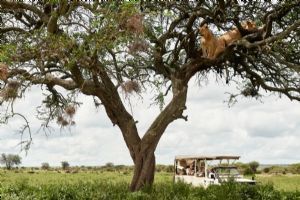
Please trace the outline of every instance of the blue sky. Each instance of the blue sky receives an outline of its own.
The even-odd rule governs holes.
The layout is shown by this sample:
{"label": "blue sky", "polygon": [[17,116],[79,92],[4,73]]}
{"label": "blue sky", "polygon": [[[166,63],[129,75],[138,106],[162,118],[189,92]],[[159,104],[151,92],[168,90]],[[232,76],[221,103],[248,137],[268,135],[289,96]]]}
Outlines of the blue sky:
{"label": "blue sky", "polygon": [[[210,84],[199,86],[194,80],[190,82],[186,113],[189,121],[177,120],[170,125],[161,139],[156,151],[157,164],[172,164],[175,155],[195,154],[212,155],[240,155],[243,162],[248,162],[254,160],[266,164],[296,163],[300,161],[300,157],[298,153],[300,134],[300,102],[291,101],[284,97],[280,98],[267,92],[261,100],[245,98],[239,98],[237,104],[229,108],[225,102],[228,98],[228,91],[235,92],[236,85],[227,86],[221,83],[217,83],[211,78]],[[41,103],[41,91],[34,87],[25,97],[16,102],[16,111],[24,114],[28,119],[32,127],[33,135],[33,143],[27,155],[19,150],[20,135],[16,132],[21,124],[21,120],[17,118],[11,120],[9,124],[0,126],[0,153],[9,153],[20,154],[23,159],[22,166],[40,166],[42,162],[47,162],[52,166],[59,166],[61,161],[66,160],[72,165],[103,165],[108,162],[116,164],[132,164],[131,158],[118,128],[112,126],[103,108],[96,110],[91,97],[83,96],[78,97],[82,103],[75,116],[76,125],[72,128],[61,131],[57,124],[53,123],[53,131],[47,134],[43,132],[35,133],[41,123],[35,117],[35,107]],[[135,119],[139,121],[138,126],[141,135],[145,132],[159,111],[158,106],[150,106],[152,96],[148,94],[142,99],[137,96],[132,96],[130,100],[132,106]],[[128,100],[124,100],[128,107]]]}

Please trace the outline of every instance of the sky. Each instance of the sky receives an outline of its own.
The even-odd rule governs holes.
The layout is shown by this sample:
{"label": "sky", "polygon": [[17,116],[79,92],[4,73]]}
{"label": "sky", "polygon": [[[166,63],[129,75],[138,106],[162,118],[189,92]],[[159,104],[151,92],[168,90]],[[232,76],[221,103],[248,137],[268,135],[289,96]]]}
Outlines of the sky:
{"label": "sky", "polygon": [[[157,164],[172,164],[176,155],[241,155],[240,161],[244,162],[257,161],[262,164],[281,164],[300,163],[299,149],[300,145],[300,102],[291,101],[285,97],[280,98],[270,93],[265,93],[261,100],[245,98],[238,98],[238,102],[230,108],[226,102],[229,96],[226,92],[236,92],[236,85],[226,85],[220,82],[216,83],[211,76],[209,83],[199,86],[196,80],[190,80],[187,104],[187,110],[183,113],[188,116],[188,122],[180,119],[170,124],[160,141],[155,152]],[[36,118],[35,107],[39,105],[42,99],[42,92],[37,88],[33,88],[24,98],[17,100],[15,110],[25,115],[30,123],[32,130],[33,143],[27,154],[19,148],[20,136],[17,131],[22,124],[21,119],[16,117],[6,125],[0,125],[0,153],[8,153],[19,154],[22,158],[22,166],[40,166],[44,162],[48,162],[52,166],[60,166],[61,161],[68,161],[71,166],[93,166],[104,165],[109,162],[116,164],[133,165],[119,128],[113,127],[106,114],[103,107],[95,109],[92,98],[87,96],[79,96],[79,100],[83,103],[77,111],[75,117],[76,125],[70,129],[61,130],[54,122],[52,132],[37,132],[40,122]],[[133,95],[130,100],[134,117],[139,122],[137,124],[141,137],[159,112],[159,107],[151,104],[153,95],[149,94],[142,98]],[[129,102],[125,100],[127,107]]]}

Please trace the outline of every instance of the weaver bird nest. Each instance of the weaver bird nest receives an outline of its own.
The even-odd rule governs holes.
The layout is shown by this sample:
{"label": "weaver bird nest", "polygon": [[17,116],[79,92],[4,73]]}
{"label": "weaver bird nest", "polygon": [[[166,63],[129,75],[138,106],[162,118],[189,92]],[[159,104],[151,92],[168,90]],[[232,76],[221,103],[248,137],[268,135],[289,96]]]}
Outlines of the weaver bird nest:
{"label": "weaver bird nest", "polygon": [[73,121],[73,118],[76,112],[76,109],[74,105],[69,105],[65,107],[64,112],[63,114],[57,117],[57,123],[63,127],[70,125],[75,125],[75,121]]}
{"label": "weaver bird nest", "polygon": [[123,91],[127,94],[130,94],[134,92],[139,93],[141,92],[141,88],[139,84],[138,83],[138,82],[131,80],[129,80],[127,81],[123,83],[122,83],[121,87]]}
{"label": "weaver bird nest", "polygon": [[137,40],[135,41],[128,46],[129,52],[131,54],[133,54],[137,52],[145,52],[147,51],[149,46],[147,42],[142,40]]}
{"label": "weaver bird nest", "polygon": [[5,87],[0,91],[0,97],[2,97],[3,101],[7,101],[16,99],[18,96],[18,91],[21,85],[18,81],[9,81]]}
{"label": "weaver bird nest", "polygon": [[8,68],[6,64],[2,63],[0,63],[0,80],[5,81],[7,80],[8,76]]}
{"label": "weaver bird nest", "polygon": [[66,110],[64,110],[67,115],[72,118],[76,112],[76,108],[72,105],[68,105],[65,109]]}
{"label": "weaver bird nest", "polygon": [[135,14],[128,17],[126,17],[122,20],[120,24],[120,28],[136,35],[142,35],[144,33],[143,20],[143,16],[140,14]]}

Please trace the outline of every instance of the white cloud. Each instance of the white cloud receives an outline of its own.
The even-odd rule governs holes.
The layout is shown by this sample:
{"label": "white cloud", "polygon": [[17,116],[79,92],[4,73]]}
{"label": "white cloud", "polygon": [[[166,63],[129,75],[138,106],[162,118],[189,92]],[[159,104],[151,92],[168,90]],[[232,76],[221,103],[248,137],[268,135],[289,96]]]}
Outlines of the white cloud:
{"label": "white cloud", "polygon": [[[295,152],[299,149],[300,129],[300,117],[299,102],[291,102],[286,98],[279,99],[273,95],[263,98],[263,103],[255,100],[243,98],[234,106],[230,108],[224,102],[228,96],[225,92],[234,90],[235,86],[226,86],[213,83],[206,86],[198,87],[193,81],[189,88],[186,115],[187,113],[189,121],[177,120],[168,127],[159,144],[156,151],[157,163],[172,164],[175,155],[182,154],[233,154],[242,156],[242,161],[256,160],[262,163],[290,163],[299,162],[300,158]],[[23,165],[30,166],[39,166],[43,162],[49,162],[51,166],[60,165],[61,161],[66,160],[72,165],[100,165],[110,162],[117,164],[132,164],[132,162],[120,131],[117,127],[113,127],[102,106],[96,111],[91,97],[80,96],[80,100],[84,103],[79,109],[75,117],[76,124],[71,133],[67,130],[60,132],[58,128],[47,136],[43,133],[33,134],[34,142],[27,156],[22,153]],[[150,102],[146,96],[143,100],[131,100],[135,119],[139,121],[137,125],[142,136],[159,112],[158,106],[149,106]],[[20,119],[13,119],[9,125],[0,127],[0,153],[19,153],[20,147],[16,146],[20,141],[20,136],[14,132],[21,123]],[[40,92],[33,90],[23,101],[19,101],[17,109],[28,117],[35,131],[40,122],[34,118],[35,106],[40,104],[41,96]]]}

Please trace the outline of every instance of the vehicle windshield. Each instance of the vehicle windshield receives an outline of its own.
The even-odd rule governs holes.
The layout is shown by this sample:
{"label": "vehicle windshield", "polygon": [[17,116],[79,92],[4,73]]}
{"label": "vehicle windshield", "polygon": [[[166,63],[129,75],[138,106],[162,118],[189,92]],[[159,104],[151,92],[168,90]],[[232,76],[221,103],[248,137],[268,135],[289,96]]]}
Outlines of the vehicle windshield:
{"label": "vehicle windshield", "polygon": [[217,174],[223,176],[238,176],[239,174],[239,173],[237,169],[238,168],[232,167],[223,167],[221,168],[216,168],[214,169]]}

